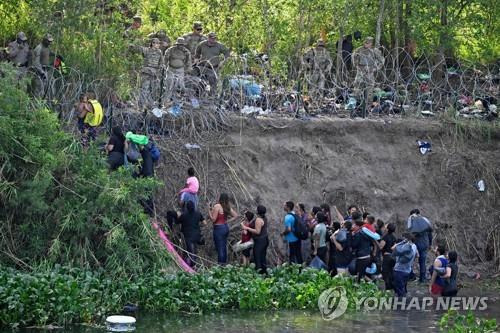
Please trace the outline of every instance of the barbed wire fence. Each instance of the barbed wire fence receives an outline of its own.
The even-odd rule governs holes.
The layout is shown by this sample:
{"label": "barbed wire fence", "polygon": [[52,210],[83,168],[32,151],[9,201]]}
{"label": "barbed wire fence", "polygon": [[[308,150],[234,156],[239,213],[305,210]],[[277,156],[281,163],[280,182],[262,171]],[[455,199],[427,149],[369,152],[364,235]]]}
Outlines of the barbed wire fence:
{"label": "barbed wire fence", "polygon": [[[217,75],[217,88],[211,87],[200,77],[189,74],[185,76],[185,90],[172,92],[172,100],[167,101],[158,96],[156,104],[139,108],[140,80],[131,81],[131,100],[121,101],[113,89],[113,81],[104,79],[87,82],[84,74],[73,68],[64,76],[54,71],[48,83],[46,100],[58,113],[64,128],[77,133],[75,106],[80,94],[90,92],[102,103],[106,111],[104,128],[107,133],[113,125],[149,135],[162,150],[161,168],[157,168],[157,177],[165,181],[165,185],[155,196],[158,216],[165,217],[167,211],[178,204],[177,190],[182,187],[186,168],[194,167],[203,185],[200,204],[202,210],[224,190],[231,194],[242,214],[244,207],[253,207],[260,202],[250,194],[236,172],[232,168],[231,154],[225,148],[235,144],[225,139],[226,129],[243,127],[242,118],[233,116],[281,118],[314,116],[353,117],[360,103],[352,103],[356,70],[343,61],[337,78],[335,66],[329,73],[321,73],[324,77],[324,87],[316,86],[311,78],[312,73],[302,69],[298,62],[299,57],[290,57],[283,66],[287,71],[273,75],[273,60],[256,54],[248,54],[228,57]],[[443,113],[449,108],[464,118],[494,119],[494,105],[499,93],[499,65],[485,66],[468,62],[452,63],[450,59],[439,59],[438,55],[425,55],[415,59],[403,49],[383,50],[385,65],[376,73],[375,102],[382,107],[372,109],[370,117],[393,116],[426,117]],[[269,257],[270,265],[282,263],[286,256],[279,237],[270,237]],[[212,242],[208,242],[198,259],[206,268],[216,264],[204,257],[214,252]],[[230,244],[239,240],[239,220],[231,228]],[[183,244],[180,232],[172,232],[175,244]],[[119,79],[140,78],[137,70]],[[224,167],[214,172],[212,166],[217,161],[223,161]],[[209,228],[204,228],[203,234],[206,239],[211,239]],[[230,259],[235,260],[239,254],[230,251]],[[294,125],[285,121],[280,128]],[[270,234],[279,234],[279,230],[270,229]],[[480,105],[474,104],[478,100],[482,101]]]}

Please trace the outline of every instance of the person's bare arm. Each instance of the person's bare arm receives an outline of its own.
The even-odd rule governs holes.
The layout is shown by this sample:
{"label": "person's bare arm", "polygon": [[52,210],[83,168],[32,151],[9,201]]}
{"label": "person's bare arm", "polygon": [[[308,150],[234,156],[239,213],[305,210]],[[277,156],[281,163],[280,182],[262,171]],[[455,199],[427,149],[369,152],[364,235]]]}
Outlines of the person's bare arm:
{"label": "person's bare arm", "polygon": [[222,206],[220,204],[216,204],[210,209],[209,213],[209,217],[212,222],[215,222],[217,218],[218,215],[222,209]]}
{"label": "person's bare arm", "polygon": [[444,275],[443,274],[443,278],[450,278],[451,276],[451,267],[446,267],[446,271]]}
{"label": "person's bare arm", "polygon": [[336,211],[337,217],[338,218],[340,223],[344,223],[345,221],[341,213],[335,205],[334,207]]}
{"label": "person's bare arm", "polygon": [[264,222],[262,219],[258,218],[257,218],[255,222],[255,229],[251,228],[247,226],[243,226],[243,228],[251,233],[256,235],[260,235],[261,230],[264,224]]}
{"label": "person's bare arm", "polygon": [[231,209],[231,218],[228,219],[227,222],[228,223],[232,222],[238,218],[239,216],[239,215],[232,207]]}

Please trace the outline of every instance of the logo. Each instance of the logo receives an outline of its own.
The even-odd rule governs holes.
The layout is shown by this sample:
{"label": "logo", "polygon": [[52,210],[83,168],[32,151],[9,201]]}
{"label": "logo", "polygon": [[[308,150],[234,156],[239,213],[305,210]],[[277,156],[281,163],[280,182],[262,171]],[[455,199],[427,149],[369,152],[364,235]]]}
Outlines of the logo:
{"label": "logo", "polygon": [[346,312],[348,305],[348,301],[344,287],[338,287],[336,288],[330,288],[322,292],[318,299],[318,306],[321,313],[323,319],[328,321],[337,318],[341,316]]}

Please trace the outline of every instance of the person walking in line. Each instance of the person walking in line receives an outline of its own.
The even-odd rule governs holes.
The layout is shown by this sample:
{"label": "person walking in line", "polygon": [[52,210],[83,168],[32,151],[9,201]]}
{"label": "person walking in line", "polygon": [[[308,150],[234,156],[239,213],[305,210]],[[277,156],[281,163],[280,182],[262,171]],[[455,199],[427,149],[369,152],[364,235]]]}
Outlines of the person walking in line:
{"label": "person walking in line", "polygon": [[283,236],[289,247],[289,262],[299,264],[301,265],[303,261],[302,257],[301,248],[301,240],[294,234],[296,221],[296,216],[293,210],[294,208],[294,203],[291,201],[287,201],[284,205],[284,210],[286,214],[284,220],[284,226],[285,228],[281,235]]}
{"label": "person walking in line", "polygon": [[242,224],[243,229],[248,231],[251,235],[254,242],[253,248],[253,252],[255,267],[258,272],[263,274],[267,273],[267,268],[266,259],[267,249],[269,242],[268,238],[267,225],[268,223],[266,215],[267,210],[265,206],[259,205],[257,208],[257,217],[251,222],[249,226],[243,226]]}
{"label": "person walking in line", "polygon": [[227,241],[229,233],[229,228],[228,223],[232,221],[238,217],[238,213],[232,208],[229,199],[229,195],[225,193],[220,193],[219,202],[212,207],[209,207],[210,211],[209,216],[213,224],[213,237],[218,259],[218,263],[221,265],[226,265],[228,260],[227,253]]}

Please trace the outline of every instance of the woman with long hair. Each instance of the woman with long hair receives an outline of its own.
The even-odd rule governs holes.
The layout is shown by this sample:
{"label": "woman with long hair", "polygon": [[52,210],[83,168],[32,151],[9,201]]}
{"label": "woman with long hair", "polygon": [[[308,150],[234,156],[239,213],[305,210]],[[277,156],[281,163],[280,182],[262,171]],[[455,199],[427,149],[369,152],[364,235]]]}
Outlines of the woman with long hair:
{"label": "woman with long hair", "polygon": [[254,241],[253,251],[255,267],[258,272],[263,274],[267,273],[266,255],[269,242],[268,238],[267,227],[266,207],[259,205],[257,208],[257,218],[251,222],[250,227],[242,224],[242,228],[247,231],[251,234]]}
{"label": "woman with long hair", "polygon": [[218,263],[222,265],[227,264],[227,240],[229,233],[229,228],[228,223],[232,221],[238,217],[238,213],[231,207],[228,194],[224,193],[220,193],[219,202],[212,207],[210,205],[210,211],[209,216],[213,224],[213,237],[215,246],[218,256]]}

